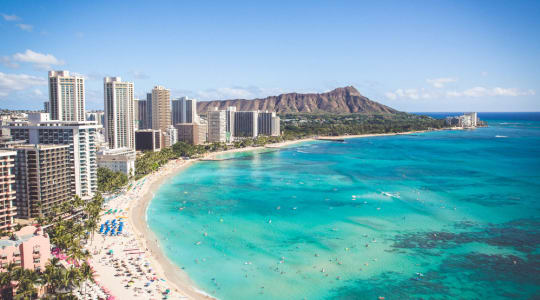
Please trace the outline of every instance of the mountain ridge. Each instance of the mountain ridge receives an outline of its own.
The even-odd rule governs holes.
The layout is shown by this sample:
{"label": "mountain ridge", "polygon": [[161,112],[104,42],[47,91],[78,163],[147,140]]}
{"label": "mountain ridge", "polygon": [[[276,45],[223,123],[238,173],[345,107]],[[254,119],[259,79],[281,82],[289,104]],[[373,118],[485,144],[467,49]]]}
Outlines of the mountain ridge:
{"label": "mountain ridge", "polygon": [[341,87],[325,93],[289,93],[249,100],[244,99],[203,101],[197,102],[197,110],[199,114],[205,114],[208,110],[216,107],[221,110],[225,110],[228,106],[235,106],[238,111],[260,110],[274,111],[278,113],[326,113],[347,114],[351,113],[368,114],[391,114],[398,113],[399,111],[370,99],[360,94],[358,90],[352,86]]}

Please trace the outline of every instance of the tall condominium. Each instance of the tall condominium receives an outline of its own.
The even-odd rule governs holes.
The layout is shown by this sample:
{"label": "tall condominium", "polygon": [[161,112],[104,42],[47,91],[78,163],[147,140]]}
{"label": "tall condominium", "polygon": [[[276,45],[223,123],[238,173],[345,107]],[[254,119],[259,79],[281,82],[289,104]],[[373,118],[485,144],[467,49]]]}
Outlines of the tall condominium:
{"label": "tall condominium", "polygon": [[222,110],[218,110],[216,108],[213,110],[209,110],[207,114],[208,124],[208,142],[228,142],[227,135],[227,111]]}
{"label": "tall condominium", "polygon": [[146,116],[145,129],[152,129],[152,93],[147,93],[146,106]]}
{"label": "tall condominium", "polygon": [[49,103],[50,103],[49,101],[45,101],[43,104],[44,104],[44,112],[50,114]]}
{"label": "tall condominium", "polygon": [[137,130],[139,129],[139,114],[138,110],[139,106],[139,100],[138,98],[134,98],[133,101],[133,117],[132,117],[134,125],[134,129]]}
{"label": "tall condominium", "polygon": [[235,117],[234,116],[236,112],[236,107],[232,106],[231,106],[227,108],[226,113],[226,130],[228,137],[228,141],[232,141],[234,137],[234,121]]}
{"label": "tall condominium", "polygon": [[85,81],[83,76],[70,75],[68,71],[49,71],[49,109],[51,117],[51,120],[68,121],[85,121]]}
{"label": "tall condominium", "polygon": [[152,91],[152,129],[159,130],[165,132],[171,123],[171,106],[170,91],[162,86],[156,86]]}
{"label": "tall condominium", "polygon": [[252,138],[258,136],[258,111],[239,111],[234,113],[234,136],[240,138],[250,137]]}
{"label": "tall condominium", "polygon": [[148,101],[146,100],[139,100],[135,102],[134,107],[136,106],[137,107],[135,115],[136,120],[136,124],[138,125],[137,129],[146,129],[148,128],[147,123],[148,125],[147,112],[147,105]]}
{"label": "tall condominium", "polygon": [[69,157],[72,170],[72,190],[74,190],[76,195],[83,197],[91,196],[97,191],[97,166],[96,147],[97,131],[102,127],[90,121],[82,122],[72,122],[51,121],[38,123],[24,122],[12,122],[4,127],[9,128],[13,140],[23,140],[29,144],[50,144],[69,145]]}
{"label": "tall condominium", "polygon": [[187,97],[182,97],[172,101],[172,124],[185,123],[198,123],[196,99],[190,99]]}
{"label": "tall condominium", "polygon": [[272,119],[272,136],[279,136],[281,135],[280,124],[280,117],[276,116],[276,117]]}
{"label": "tall condominium", "polygon": [[41,216],[47,216],[52,214],[55,206],[72,200],[74,195],[72,188],[72,170],[69,155],[69,145],[42,145],[27,144],[23,145],[14,145],[12,150],[17,151],[15,162],[16,186],[16,196],[17,218],[35,218]]}
{"label": "tall condominium", "polygon": [[14,151],[4,150],[0,150],[0,204],[2,208],[0,211],[0,230],[8,231],[13,229],[13,218],[16,214],[16,206],[15,208],[14,203],[16,196],[15,184],[14,163],[15,157],[17,153]]}
{"label": "tall condominium", "polygon": [[123,148],[127,148],[134,149],[134,130],[135,132],[134,123],[134,86],[132,82],[122,82],[120,77],[104,77],[104,97],[105,119],[105,131],[108,144],[110,149]]}
{"label": "tall condominium", "polygon": [[277,117],[275,112],[270,112],[264,111],[266,112],[259,112],[258,115],[258,135],[278,136],[280,131],[279,124],[280,119]]}

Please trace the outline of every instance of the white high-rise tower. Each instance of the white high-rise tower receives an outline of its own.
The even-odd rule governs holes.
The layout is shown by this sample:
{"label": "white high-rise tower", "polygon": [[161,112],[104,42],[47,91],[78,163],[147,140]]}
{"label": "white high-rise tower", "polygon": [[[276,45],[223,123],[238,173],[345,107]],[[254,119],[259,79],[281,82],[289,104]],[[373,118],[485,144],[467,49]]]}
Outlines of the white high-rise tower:
{"label": "white high-rise tower", "polygon": [[105,119],[105,130],[108,143],[110,149],[123,148],[135,149],[134,134],[135,130],[134,125],[134,84],[131,82],[122,82],[120,77],[104,77],[104,97]]}
{"label": "white high-rise tower", "polygon": [[81,76],[70,76],[69,71],[49,71],[49,104],[50,120],[68,121],[85,121],[85,79]]}

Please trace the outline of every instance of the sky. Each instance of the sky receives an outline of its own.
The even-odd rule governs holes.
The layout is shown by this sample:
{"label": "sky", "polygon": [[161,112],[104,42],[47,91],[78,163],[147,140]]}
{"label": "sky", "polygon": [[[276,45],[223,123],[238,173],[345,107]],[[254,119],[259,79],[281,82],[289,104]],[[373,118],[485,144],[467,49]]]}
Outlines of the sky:
{"label": "sky", "polygon": [[0,108],[17,109],[41,109],[48,99],[47,70],[65,70],[85,76],[87,109],[103,109],[103,76],[119,76],[124,80],[134,82],[136,96],[142,98],[157,84],[171,89],[172,97],[190,96],[202,101],[240,98],[249,99],[291,92],[324,92],[340,87],[351,85],[371,99],[400,110],[413,112],[460,111],[540,111],[540,1],[441,1],[204,1],[49,1],[1,0],[0,5]]}

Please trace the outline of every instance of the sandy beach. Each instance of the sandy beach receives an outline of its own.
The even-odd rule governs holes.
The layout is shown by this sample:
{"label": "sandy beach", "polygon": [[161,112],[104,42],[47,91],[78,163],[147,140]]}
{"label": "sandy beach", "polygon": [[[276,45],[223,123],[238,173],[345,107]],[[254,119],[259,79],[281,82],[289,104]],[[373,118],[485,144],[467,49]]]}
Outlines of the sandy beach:
{"label": "sandy beach", "polygon": [[[146,222],[146,210],[156,191],[160,185],[199,160],[211,160],[217,156],[228,153],[251,151],[267,148],[278,148],[305,142],[323,139],[328,140],[383,136],[420,133],[426,131],[412,131],[400,133],[355,135],[309,138],[272,144],[261,147],[248,147],[211,153],[200,159],[181,160],[181,159],[170,161],[158,171],[143,178],[133,183],[132,188],[107,202],[104,207],[104,211],[112,212],[102,217],[102,223],[111,219],[117,218],[128,221],[125,232],[120,236],[105,236],[96,233],[94,240],[87,248],[94,254],[91,263],[98,276],[99,285],[105,288],[118,299],[161,299],[166,291],[168,299],[214,299],[198,289],[185,272],[169,260],[160,248],[159,243]],[[140,272],[139,277],[133,276],[134,272]],[[131,272],[132,266],[135,270]],[[124,275],[129,272],[129,276]]]}
{"label": "sandy beach", "polygon": [[159,247],[159,244],[153,233],[148,227],[146,220],[146,210],[154,195],[154,191],[158,189],[161,184],[189,166],[197,160],[176,160],[170,162],[159,170],[156,174],[152,174],[147,183],[144,184],[142,189],[135,199],[132,199],[129,211],[129,223],[133,226],[134,232],[142,245],[143,249],[148,252],[152,265],[155,265],[158,270],[158,274],[162,275],[166,280],[177,292],[181,291],[181,293],[191,299],[212,299],[201,291],[197,290],[185,272],[172,263],[164,254]]}
{"label": "sandy beach", "polygon": [[123,220],[126,224],[121,235],[113,236],[96,233],[93,241],[86,248],[94,255],[90,262],[96,273],[96,280],[99,286],[107,290],[117,299],[162,299],[166,297],[170,299],[213,299],[197,289],[185,273],[168,260],[160,249],[156,239],[148,228],[145,219],[145,213],[148,204],[153,197],[153,192],[165,181],[192,164],[196,160],[175,160],[169,162],[158,171],[132,183],[132,188],[112,199],[107,201],[104,207],[104,214],[101,219],[101,223],[114,220]]}

